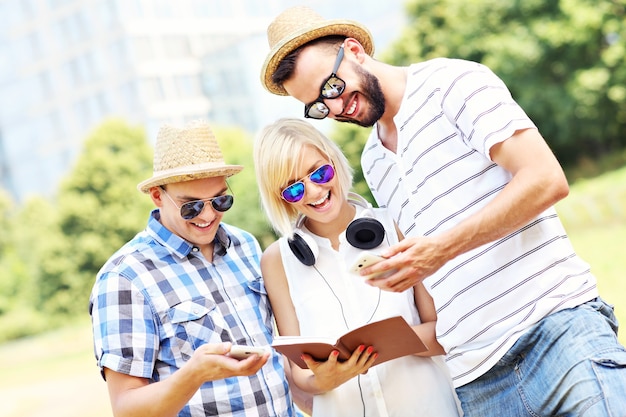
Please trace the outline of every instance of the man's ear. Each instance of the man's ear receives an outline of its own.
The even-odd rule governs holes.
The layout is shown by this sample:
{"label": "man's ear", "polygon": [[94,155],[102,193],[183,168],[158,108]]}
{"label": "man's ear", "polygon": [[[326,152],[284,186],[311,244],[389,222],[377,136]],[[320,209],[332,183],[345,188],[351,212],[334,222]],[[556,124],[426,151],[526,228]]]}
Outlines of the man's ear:
{"label": "man's ear", "polygon": [[359,63],[363,63],[364,59],[368,56],[360,42],[354,38],[347,37],[344,41],[344,52],[355,56],[355,57]]}
{"label": "man's ear", "polygon": [[151,198],[155,205],[159,208],[163,206],[163,191],[160,187],[156,186],[151,188],[150,187],[149,193]]}

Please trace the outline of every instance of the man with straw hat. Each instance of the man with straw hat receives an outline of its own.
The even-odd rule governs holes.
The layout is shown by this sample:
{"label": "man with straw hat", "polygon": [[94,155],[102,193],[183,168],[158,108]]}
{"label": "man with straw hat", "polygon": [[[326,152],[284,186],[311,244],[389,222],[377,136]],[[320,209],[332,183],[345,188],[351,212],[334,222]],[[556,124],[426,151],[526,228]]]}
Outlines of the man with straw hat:
{"label": "man with straw hat", "polygon": [[[232,207],[234,199],[227,186],[227,178],[241,171],[243,166],[226,164],[213,133],[205,122],[193,122],[183,128],[163,125],[156,140],[153,176],[137,185],[139,190],[150,195],[157,208],[150,214],[147,227],[115,253],[99,271],[90,299],[96,359],[108,386],[113,411],[116,416],[148,415],[153,416],[296,416],[280,355],[268,348],[272,340],[273,318],[261,278],[259,244],[250,233],[221,222],[224,212]],[[247,351],[260,346],[259,352],[243,359],[232,357],[232,345],[244,345]]]}
{"label": "man with straw hat", "polygon": [[289,95],[304,103],[304,116],[315,119],[329,118],[373,128],[360,158],[364,175],[377,202],[391,213],[406,239],[388,249],[385,260],[362,270],[362,275],[398,270],[387,278],[376,280],[371,284],[386,290],[403,291],[421,280],[434,299],[437,311],[437,339],[447,352],[447,362],[466,416],[577,415],[623,415],[626,408],[626,350],[617,342],[615,317],[611,307],[601,300],[588,264],[576,255],[553,206],[568,194],[568,183],[559,164],[537,128],[511,96],[505,84],[483,64],[457,59],[437,58],[401,68],[374,60],[371,33],[361,23],[341,19],[327,20],[306,6],[299,6],[282,11],[267,28],[270,51],[261,69],[261,83],[272,94]]}

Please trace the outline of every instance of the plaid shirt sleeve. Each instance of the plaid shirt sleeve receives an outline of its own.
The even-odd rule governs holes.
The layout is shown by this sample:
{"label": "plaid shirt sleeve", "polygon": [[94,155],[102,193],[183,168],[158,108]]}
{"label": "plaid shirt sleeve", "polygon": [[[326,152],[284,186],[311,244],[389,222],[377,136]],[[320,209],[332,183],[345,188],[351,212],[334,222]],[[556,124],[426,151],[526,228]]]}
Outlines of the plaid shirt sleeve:
{"label": "plaid shirt sleeve", "polygon": [[150,379],[155,379],[153,373],[159,347],[158,327],[154,320],[152,312],[141,291],[134,287],[131,280],[117,272],[107,272],[98,281],[96,295],[93,301],[93,308],[92,312],[96,355],[100,367],[106,367],[117,372]]}

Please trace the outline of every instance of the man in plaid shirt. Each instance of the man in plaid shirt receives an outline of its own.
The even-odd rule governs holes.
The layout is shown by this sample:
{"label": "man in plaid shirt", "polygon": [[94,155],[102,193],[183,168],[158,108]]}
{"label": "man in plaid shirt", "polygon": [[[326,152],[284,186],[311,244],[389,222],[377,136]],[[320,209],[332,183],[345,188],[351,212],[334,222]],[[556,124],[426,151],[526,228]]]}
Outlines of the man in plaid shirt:
{"label": "man in plaid shirt", "polygon": [[[293,404],[280,355],[269,348],[273,334],[273,318],[263,284],[259,264],[261,252],[258,242],[250,233],[221,222],[223,215],[234,203],[225,179],[241,170],[241,166],[225,164],[214,136],[209,127],[201,122],[194,122],[182,129],[166,126],[159,130],[154,158],[154,175],[137,186],[143,192],[149,194],[157,208],[150,215],[146,228],[115,253],[99,271],[90,299],[96,359],[108,386],[112,408],[116,416],[291,416],[299,414]],[[231,344],[265,347],[265,352],[241,360],[229,356]]]}

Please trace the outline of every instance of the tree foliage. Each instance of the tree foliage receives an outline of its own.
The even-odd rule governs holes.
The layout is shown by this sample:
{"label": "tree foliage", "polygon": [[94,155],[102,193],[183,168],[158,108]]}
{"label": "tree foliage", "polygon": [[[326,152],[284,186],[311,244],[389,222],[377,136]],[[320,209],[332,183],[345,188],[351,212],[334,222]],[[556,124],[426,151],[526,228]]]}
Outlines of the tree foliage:
{"label": "tree foliage", "polygon": [[361,195],[374,204],[375,202],[364,178],[360,162],[360,158],[362,151],[371,129],[366,129],[353,125],[344,123],[342,124],[336,124],[333,132],[329,135],[339,146],[348,160],[350,165],[354,170],[352,190],[356,193]]}
{"label": "tree foliage", "polygon": [[225,213],[223,221],[243,229],[255,235],[263,249],[277,238],[269,224],[261,206],[259,190],[256,180],[252,154],[253,150],[252,137],[242,129],[231,127],[217,127],[213,129],[223,154],[224,158],[227,163],[242,165],[244,169],[239,173],[230,178],[228,182],[235,197],[235,203],[232,209]]}
{"label": "tree foliage", "polygon": [[561,161],[570,165],[588,156],[595,157],[626,147],[626,16],[626,0],[518,0],[512,1],[490,0],[409,0],[406,7],[408,23],[401,38],[392,45],[385,60],[402,65],[437,57],[461,58],[484,63],[503,79],[516,99],[534,121]]}
{"label": "tree foliage", "polygon": [[11,239],[13,235],[13,223],[12,221],[14,209],[14,205],[12,200],[8,194],[0,189],[0,230],[3,230],[0,234],[0,254],[3,254],[0,258],[0,277],[4,277],[0,281],[0,315],[4,314],[12,308],[19,286],[19,279],[16,279],[16,273],[20,268],[14,264],[17,260],[15,254],[15,246]]}
{"label": "tree foliage", "polygon": [[44,247],[53,245],[60,239],[66,239],[56,230],[56,211],[48,201],[39,197],[32,197],[20,209],[7,198],[0,197],[2,238],[0,245],[0,322],[0,341],[31,335],[47,329],[51,324],[49,318],[42,312],[39,293],[42,276],[40,265],[45,256]]}
{"label": "tree foliage", "polygon": [[84,144],[84,150],[73,169],[61,185],[57,200],[58,208],[57,229],[53,235],[55,239],[44,246],[41,266],[42,275],[39,284],[39,304],[46,313],[67,313],[86,312],[89,293],[97,272],[110,255],[145,226],[152,203],[148,197],[138,192],[135,185],[152,174],[152,154],[142,128],[132,127],[119,120],[109,120],[93,131]]}

